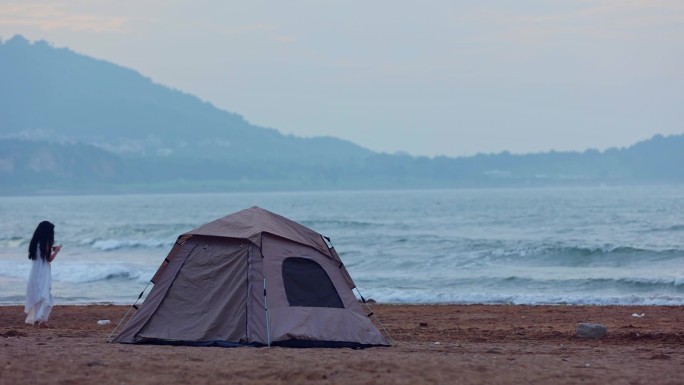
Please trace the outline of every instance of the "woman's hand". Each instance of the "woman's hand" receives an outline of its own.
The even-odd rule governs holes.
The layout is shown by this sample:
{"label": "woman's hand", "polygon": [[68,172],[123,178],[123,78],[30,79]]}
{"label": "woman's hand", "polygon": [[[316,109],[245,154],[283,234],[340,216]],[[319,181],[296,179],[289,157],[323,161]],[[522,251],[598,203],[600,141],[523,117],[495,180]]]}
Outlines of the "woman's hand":
{"label": "woman's hand", "polygon": [[49,262],[51,262],[54,260],[61,249],[63,247],[60,245],[55,245],[52,247],[52,251],[51,254],[49,258]]}

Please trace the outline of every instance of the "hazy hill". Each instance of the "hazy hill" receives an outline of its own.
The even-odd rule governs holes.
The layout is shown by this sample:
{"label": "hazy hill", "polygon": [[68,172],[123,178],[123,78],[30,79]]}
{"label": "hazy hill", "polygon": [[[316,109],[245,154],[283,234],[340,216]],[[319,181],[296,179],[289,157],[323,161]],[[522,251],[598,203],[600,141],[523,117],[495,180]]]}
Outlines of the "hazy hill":
{"label": "hazy hill", "polygon": [[19,35],[0,44],[0,193],[143,191],[194,191],[254,189],[401,188],[480,186],[523,186],[567,184],[684,182],[684,135],[666,137],[658,136],[626,148],[603,151],[556,152],[522,155],[503,153],[457,158],[378,154],[350,142],[334,138],[300,138],[250,124],[239,115],[218,109],[194,96],[155,83],[135,71],[78,54],[68,49],[57,49],[42,41],[31,43]]}
{"label": "hazy hill", "polygon": [[68,49],[57,49],[42,41],[31,43],[21,36],[16,36],[0,45],[0,85],[0,112],[3,133],[47,140],[68,140],[88,143],[125,156],[171,156],[198,158],[233,159],[252,156],[258,152],[262,158],[282,154],[291,157],[320,156],[330,159],[367,155],[371,152],[349,142],[331,138],[304,139],[281,135],[277,130],[253,126],[236,114],[220,110],[196,97],[158,84],[130,69],[78,54]]}

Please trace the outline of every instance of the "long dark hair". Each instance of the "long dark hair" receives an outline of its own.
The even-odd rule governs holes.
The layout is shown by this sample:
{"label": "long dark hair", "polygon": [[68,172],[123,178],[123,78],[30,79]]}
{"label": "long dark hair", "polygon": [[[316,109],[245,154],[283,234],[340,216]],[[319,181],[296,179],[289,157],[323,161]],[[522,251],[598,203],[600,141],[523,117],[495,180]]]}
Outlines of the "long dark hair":
{"label": "long dark hair", "polygon": [[54,224],[47,221],[44,221],[39,223],[34,233],[29,245],[29,253],[28,258],[31,260],[37,260],[36,249],[40,250],[40,257],[44,260],[49,257],[50,252],[54,242]]}

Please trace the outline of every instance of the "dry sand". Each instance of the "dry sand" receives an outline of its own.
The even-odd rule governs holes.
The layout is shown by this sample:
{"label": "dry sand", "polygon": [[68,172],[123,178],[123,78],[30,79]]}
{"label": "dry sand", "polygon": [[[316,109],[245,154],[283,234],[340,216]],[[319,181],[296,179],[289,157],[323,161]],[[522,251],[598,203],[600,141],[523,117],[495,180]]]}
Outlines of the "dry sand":
{"label": "dry sand", "polygon": [[[223,348],[105,344],[105,339],[129,307],[99,305],[95,306],[56,306],[51,316],[52,329],[37,329],[23,323],[23,308],[15,306],[0,307],[0,384],[137,384],[309,384],[675,384],[684,384],[684,309],[680,307],[605,307],[587,306],[375,305],[373,309],[397,343],[394,347],[364,349]],[[583,340],[574,336],[578,322],[596,322],[608,326],[608,333],[602,340]],[[114,323],[104,326],[96,325],[99,319],[110,319]]]}

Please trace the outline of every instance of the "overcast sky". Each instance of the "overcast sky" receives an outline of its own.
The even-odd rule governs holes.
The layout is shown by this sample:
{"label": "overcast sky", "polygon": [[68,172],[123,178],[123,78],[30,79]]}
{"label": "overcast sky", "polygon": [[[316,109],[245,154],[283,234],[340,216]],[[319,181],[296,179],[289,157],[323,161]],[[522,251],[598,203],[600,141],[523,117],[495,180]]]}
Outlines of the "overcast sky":
{"label": "overcast sky", "polygon": [[18,34],[135,69],[156,82],[194,94],[220,108],[240,114],[252,123],[299,136],[332,136],[347,139],[373,150],[387,152],[404,151],[414,155],[438,155],[459,156],[508,150],[515,153],[627,146],[655,135],[684,133],[684,0],[619,0],[337,1],[179,1],[157,0],[21,1],[3,0],[0,4],[0,37],[6,39]]}

